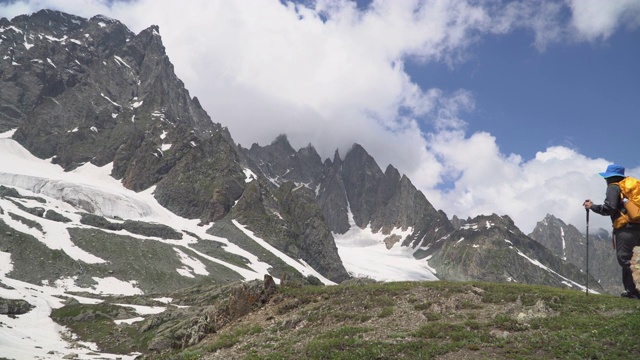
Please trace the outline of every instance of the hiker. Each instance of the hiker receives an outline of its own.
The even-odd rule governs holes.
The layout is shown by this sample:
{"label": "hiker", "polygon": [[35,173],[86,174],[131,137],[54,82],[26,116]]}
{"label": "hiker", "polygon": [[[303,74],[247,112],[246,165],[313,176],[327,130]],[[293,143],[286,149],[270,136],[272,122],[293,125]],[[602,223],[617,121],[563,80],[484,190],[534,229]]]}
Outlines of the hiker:
{"label": "hiker", "polygon": [[603,205],[596,205],[590,200],[584,201],[584,207],[604,216],[610,216],[613,224],[613,240],[618,262],[622,268],[622,280],[625,291],[620,296],[635,299],[640,299],[640,294],[633,280],[630,264],[630,261],[633,254],[633,248],[640,245],[640,223],[633,223],[628,221],[627,217],[623,214],[625,210],[620,188],[619,182],[625,179],[625,168],[619,165],[612,164],[608,166],[605,172],[598,173],[607,181],[606,197]]}

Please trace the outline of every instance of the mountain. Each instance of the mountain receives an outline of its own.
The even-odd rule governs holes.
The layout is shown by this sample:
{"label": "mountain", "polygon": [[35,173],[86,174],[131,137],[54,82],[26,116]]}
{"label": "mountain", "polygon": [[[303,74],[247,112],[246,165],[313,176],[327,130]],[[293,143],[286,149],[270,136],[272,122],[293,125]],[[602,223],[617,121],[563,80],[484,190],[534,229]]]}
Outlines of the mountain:
{"label": "mountain", "polygon": [[405,240],[404,245],[418,245],[431,242],[437,238],[432,229],[441,228],[442,233],[453,229],[445,214],[436,210],[406,176],[401,176],[397,169],[390,164],[384,173],[375,161],[362,146],[355,144],[347,153],[343,161],[337,151],[332,161],[328,159],[323,163],[312,145],[295,152],[284,135],[280,135],[272,144],[262,147],[256,144],[244,152],[260,173],[264,174],[272,183],[278,186],[287,181],[315,190],[317,198],[331,231],[338,234],[345,234],[350,228],[349,219],[350,213],[358,227],[364,228],[370,225],[373,232],[389,233],[394,228],[406,229],[412,227],[412,237]]}
{"label": "mountain", "polygon": [[[484,281],[547,284],[555,286],[568,286],[584,290],[585,276],[577,267],[561,258],[545,247],[523,234],[508,216],[499,216],[494,214],[490,216],[479,216],[468,221],[456,230],[424,249],[430,265],[439,270],[438,275],[445,279],[460,280],[480,280]],[[594,279],[590,279],[591,289],[602,292],[602,287],[597,284]]]}
{"label": "mountain", "polygon": [[[71,311],[72,317],[59,315],[79,304],[101,306],[109,296],[129,296],[127,306],[104,306],[108,321],[130,319],[136,313],[128,309],[138,301],[148,306],[139,311],[154,311],[158,302],[177,307],[183,305],[168,298],[186,287],[224,289],[272,276],[277,283],[331,285],[357,277],[382,281],[419,280],[474,280],[544,284],[583,290],[581,269],[522,233],[507,216],[481,216],[471,220],[450,219],[434,207],[419,190],[391,164],[383,171],[362,146],[355,144],[344,154],[323,161],[312,145],[295,151],[284,134],[265,147],[255,144],[248,149],[236,144],[226,127],[212,120],[174,72],[156,25],[134,34],[118,21],[100,15],[87,19],[46,9],[32,15],[0,20],[0,258],[0,303],[6,302],[12,317],[2,318],[0,338],[13,339],[10,349],[0,342],[0,352],[17,357],[57,358],[71,354],[67,341],[49,315],[75,331],[91,316]],[[185,346],[212,330],[205,325],[194,338],[173,327],[171,346]],[[83,358],[118,357],[78,343]],[[170,326],[169,315],[159,315],[150,328]],[[155,351],[165,345],[155,343],[143,351]],[[603,290],[594,279],[592,289]],[[131,347],[120,351],[131,356]]]}
{"label": "mountain", "polygon": [[[581,271],[586,272],[586,258],[587,252],[585,235],[575,227],[566,223],[552,215],[548,214],[542,221],[538,223],[529,237],[546,247],[553,253],[578,267]],[[623,290],[621,286],[621,269],[616,259],[616,254],[611,242],[611,236],[604,228],[589,232],[589,272],[606,291],[612,294],[618,294]]]}
{"label": "mountain", "polygon": [[176,76],[161,41],[158,26],[152,26],[137,35],[133,34],[120,22],[100,16],[88,20],[59,12],[43,10],[30,16],[18,16],[9,23],[4,19],[0,53],[4,54],[0,67],[2,90],[0,97],[3,105],[0,117],[0,129],[18,128],[12,137],[38,158],[48,158],[68,171],[87,163],[102,166],[113,162],[112,175],[130,189],[140,191],[156,185],[155,196],[162,205],[179,215],[209,221],[219,219],[227,213],[244,188],[244,175],[238,163],[234,144],[227,130],[218,124],[214,124],[195,98],[191,98],[183,83]]}

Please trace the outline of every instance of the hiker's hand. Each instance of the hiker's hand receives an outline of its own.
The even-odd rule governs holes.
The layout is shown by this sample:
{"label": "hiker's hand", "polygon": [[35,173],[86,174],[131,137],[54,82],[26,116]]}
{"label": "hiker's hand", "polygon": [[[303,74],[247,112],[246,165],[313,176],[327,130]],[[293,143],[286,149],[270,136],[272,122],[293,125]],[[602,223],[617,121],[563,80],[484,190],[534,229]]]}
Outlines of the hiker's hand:
{"label": "hiker's hand", "polygon": [[593,204],[591,200],[586,200],[583,204],[583,205],[585,208],[586,209],[590,209]]}

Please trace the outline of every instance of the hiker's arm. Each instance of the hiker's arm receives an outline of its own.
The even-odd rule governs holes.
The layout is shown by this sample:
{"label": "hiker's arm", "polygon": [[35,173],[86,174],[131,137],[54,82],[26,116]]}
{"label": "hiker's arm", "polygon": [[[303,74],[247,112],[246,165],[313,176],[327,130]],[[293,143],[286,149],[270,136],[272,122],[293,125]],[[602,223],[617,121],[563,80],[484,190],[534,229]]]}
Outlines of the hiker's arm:
{"label": "hiker's arm", "polygon": [[611,215],[617,212],[618,204],[620,196],[620,188],[617,186],[608,186],[604,203],[600,205],[596,204],[592,204],[590,207],[591,210],[601,215]]}

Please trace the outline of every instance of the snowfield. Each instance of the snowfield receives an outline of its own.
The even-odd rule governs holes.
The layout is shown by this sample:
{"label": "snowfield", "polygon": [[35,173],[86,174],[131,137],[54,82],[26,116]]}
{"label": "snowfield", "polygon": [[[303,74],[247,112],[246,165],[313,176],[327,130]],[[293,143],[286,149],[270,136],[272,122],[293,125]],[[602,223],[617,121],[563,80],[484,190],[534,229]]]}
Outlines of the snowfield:
{"label": "snowfield", "polygon": [[[365,277],[380,281],[402,281],[411,280],[415,281],[438,280],[433,269],[429,267],[427,260],[418,260],[413,257],[415,250],[409,247],[403,247],[399,244],[414,231],[410,228],[405,230],[395,229],[386,235],[372,232],[370,226],[362,230],[356,225],[350,210],[348,216],[350,228],[345,234],[333,234],[338,250],[344,266],[351,276],[358,277]],[[384,240],[391,235],[399,235],[402,240],[394,244],[389,250]]]}

